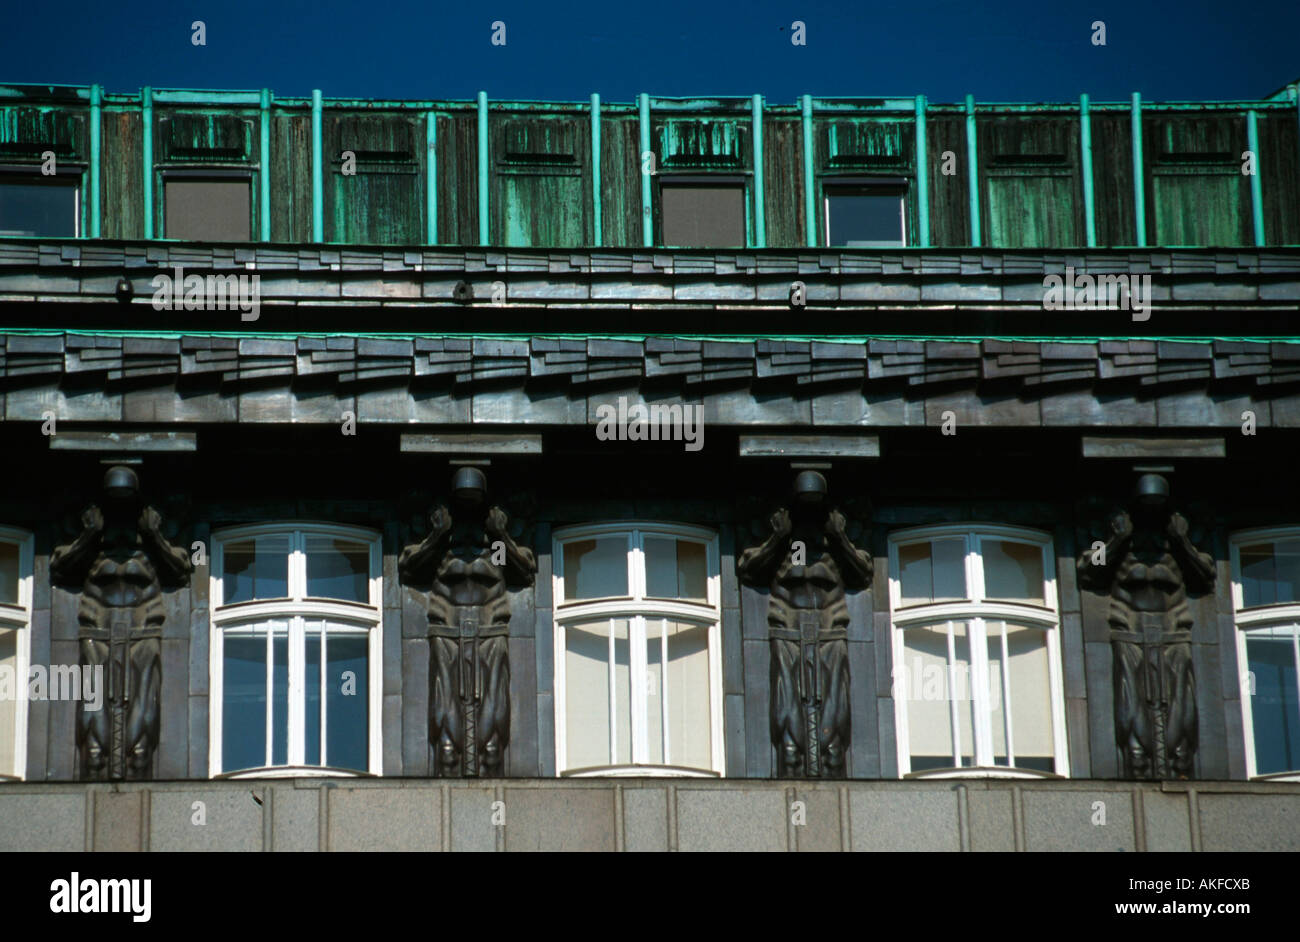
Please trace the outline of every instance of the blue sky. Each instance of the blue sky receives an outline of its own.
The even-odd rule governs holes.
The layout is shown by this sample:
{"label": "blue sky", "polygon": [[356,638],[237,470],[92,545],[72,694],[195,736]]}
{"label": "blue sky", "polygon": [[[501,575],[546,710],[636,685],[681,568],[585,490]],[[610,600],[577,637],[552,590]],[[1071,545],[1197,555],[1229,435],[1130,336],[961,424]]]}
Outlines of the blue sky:
{"label": "blue sky", "polygon": [[[1086,91],[1096,100],[1120,100],[1137,90],[1150,100],[1256,98],[1300,77],[1300,0],[1225,3],[1221,0],[973,3],[936,0],[825,2],[614,0],[608,3],[480,2],[456,3],[229,0],[214,2],[70,0],[66,3],[9,3],[0,19],[0,83],[103,84],[108,91],[136,91],[140,86],[233,89],[269,87],[279,95],[304,95],[317,86],[329,97],[470,99],[482,88],[494,99],[577,100],[599,91],[605,101],[631,101],[639,91],[668,96],[764,94],[772,103],[788,103],[805,92],[820,96],[927,95],[934,102],[958,101],[971,92],[981,101],[1064,101]],[[206,23],[207,46],[192,45],[190,23]],[[805,22],[807,46],[791,45],[791,23]],[[494,20],[506,23],[506,46],[489,43]],[[1090,43],[1095,19],[1106,23],[1106,46]]]}

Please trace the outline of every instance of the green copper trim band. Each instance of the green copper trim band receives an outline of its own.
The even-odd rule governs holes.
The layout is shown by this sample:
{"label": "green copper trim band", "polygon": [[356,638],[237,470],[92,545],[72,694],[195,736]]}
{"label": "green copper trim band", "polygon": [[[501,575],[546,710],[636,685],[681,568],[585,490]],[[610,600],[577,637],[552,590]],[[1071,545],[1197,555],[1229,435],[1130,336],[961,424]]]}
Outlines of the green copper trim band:
{"label": "green copper trim band", "polygon": [[425,116],[426,128],[426,241],[428,245],[438,245],[437,195],[437,160],[436,141],[437,131],[437,114],[433,111],[428,111]]}
{"label": "green copper trim band", "polygon": [[102,90],[100,84],[91,85],[90,96],[89,195],[89,238],[97,239],[101,237],[101,219],[100,168],[102,152],[101,136],[102,116]]}
{"label": "green copper trim band", "polygon": [[653,222],[651,208],[651,185],[650,174],[646,172],[646,157],[649,153],[653,161],[650,145],[650,106],[648,93],[641,93],[638,98],[639,130],[639,138],[640,152],[638,156],[638,164],[641,169],[641,206],[643,247],[653,247]]}
{"label": "green copper trim band", "polygon": [[318,243],[324,242],[323,167],[323,104],[320,89],[314,89],[312,95],[312,241]]}
{"label": "green copper trim band", "polygon": [[1136,246],[1146,247],[1145,180],[1143,149],[1142,114],[1142,106],[1140,93],[1134,92],[1131,98],[1131,124],[1135,229]]}
{"label": "green copper trim band", "polygon": [[928,189],[928,170],[929,160],[927,140],[927,103],[925,95],[917,95],[915,99],[915,147],[916,189],[915,200],[917,208],[917,227],[918,245],[924,249],[930,246],[929,194]]}
{"label": "green copper trim band", "polygon": [[1080,130],[1081,152],[1081,170],[1084,205],[1086,245],[1091,248],[1096,246],[1096,229],[1090,106],[1089,97],[1086,93],[1080,95]]}
{"label": "green copper trim band", "polygon": [[151,87],[144,87],[141,92],[143,184],[142,189],[144,215],[143,224],[143,239],[150,240],[154,238],[154,202],[153,125],[152,92]]}
{"label": "green copper trim band", "polygon": [[485,91],[479,91],[478,96],[477,121],[477,164],[479,244],[485,246],[489,245],[490,237],[489,203],[488,114],[488,99]]}
{"label": "green copper trim band", "polygon": [[601,170],[602,149],[601,138],[601,107],[599,94],[593,93],[591,97],[591,154],[593,209],[593,245],[598,247],[603,246],[602,217]]}
{"label": "green copper trim band", "polygon": [[1262,199],[1261,164],[1257,125],[1257,112],[1250,109],[1247,113],[1247,146],[1254,159],[1254,173],[1249,176],[1251,197],[1254,244],[1261,247],[1266,245]]}
{"label": "green copper trim band", "polygon": [[260,241],[271,242],[271,169],[270,160],[271,138],[271,108],[272,96],[269,89],[264,88],[261,92],[260,109],[260,140],[259,179],[259,221]]}
{"label": "green copper trim band", "polygon": [[811,247],[818,245],[816,235],[816,203],[814,190],[813,147],[813,107],[811,94],[802,96],[802,130],[805,218],[806,244]]}
{"label": "green copper trim band", "polygon": [[968,184],[971,245],[975,247],[981,247],[981,234],[979,184],[977,156],[977,129],[974,96],[968,94],[965,101],[966,121],[966,136],[968,167]]}
{"label": "green copper trim band", "polygon": [[752,247],[765,249],[766,241],[764,167],[763,133],[764,111],[763,98],[761,94],[754,94],[752,100],[751,121],[753,145],[753,175],[754,227]]}

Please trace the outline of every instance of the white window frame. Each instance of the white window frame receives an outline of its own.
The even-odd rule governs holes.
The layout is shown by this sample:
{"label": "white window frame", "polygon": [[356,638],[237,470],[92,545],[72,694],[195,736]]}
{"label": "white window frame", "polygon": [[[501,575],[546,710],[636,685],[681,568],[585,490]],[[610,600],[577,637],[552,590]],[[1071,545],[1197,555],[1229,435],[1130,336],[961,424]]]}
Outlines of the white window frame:
{"label": "white window frame", "polygon": [[[313,522],[293,522],[228,528],[212,533],[210,600],[209,773],[211,777],[252,778],[382,775],[382,536],[377,530]],[[275,621],[286,622],[288,635],[288,724],[287,765],[225,771],[222,764],[224,632],[242,623]],[[305,764],[305,675],[307,622],[320,619],[355,623],[368,634],[368,770],[362,771]],[[262,536],[288,536],[288,598],[244,601],[227,606],[223,604],[224,545]],[[308,536],[337,536],[369,545],[369,603],[306,597],[306,542]],[[274,752],[270,727],[274,718],[268,716],[267,761]],[[322,655],[322,714],[325,710],[324,667],[327,659]],[[323,735],[320,747],[327,760],[326,743]]]}
{"label": "white window frame", "polygon": [[[721,649],[721,581],[719,543],[716,531],[694,526],[641,522],[630,522],[566,527],[553,534],[554,661],[554,697],[557,776],[641,776],[724,777],[725,759]],[[657,618],[673,619],[707,626],[711,751],[711,769],[649,763],[646,685],[631,682],[632,764],[575,769],[567,768],[566,681],[566,624],[600,617],[627,619],[629,627],[629,678],[647,676],[646,623]],[[568,543],[595,537],[624,535],[626,544],[628,597],[566,602],[564,595],[564,546]],[[646,597],[644,544],[646,536],[667,537],[702,543],[706,551],[707,603]],[[666,714],[668,707],[666,693],[667,669],[661,671],[659,701]],[[611,730],[611,754],[618,754],[612,740],[616,732]]]}
{"label": "white window frame", "polygon": [[1300,782],[1300,768],[1262,775],[1258,772],[1255,749],[1251,697],[1247,682],[1249,667],[1247,648],[1247,633],[1253,629],[1292,626],[1293,650],[1300,668],[1300,602],[1275,604],[1245,609],[1239,549],[1243,546],[1264,542],[1272,543],[1287,539],[1300,540],[1300,527],[1274,527],[1252,529],[1234,532],[1230,539],[1230,553],[1234,628],[1247,775],[1251,779]]}
{"label": "white window frame", "polygon": [[14,748],[15,752],[12,773],[0,772],[0,780],[25,780],[27,768],[28,684],[30,672],[33,594],[34,540],[32,532],[0,525],[0,542],[16,545],[18,549],[18,570],[17,605],[0,604],[0,628],[16,630],[16,658],[14,684],[15,710]]}
{"label": "white window frame", "polygon": [[[907,699],[893,686],[899,777],[962,778],[1069,778],[1069,766],[1060,635],[1061,627],[1053,546],[1050,534],[1005,525],[975,523],[906,529],[889,535],[889,551],[892,664],[895,672],[905,669],[904,631],[911,625],[964,622],[968,626],[971,680],[969,693],[974,700],[972,730],[975,739],[971,767],[960,766],[961,745],[956,714],[959,706],[952,697],[953,679],[949,678],[948,691],[953,717],[954,769],[911,771]],[[989,682],[987,620],[1033,625],[1044,630],[1047,649],[1055,773],[994,764]],[[965,539],[964,559],[967,600],[902,606],[898,548],[945,538]],[[1043,553],[1044,607],[1027,603],[985,600],[982,542],[987,539],[1038,546]],[[1003,711],[1009,726],[1012,715],[1011,705],[1005,698]],[[1014,761],[1013,743],[1008,730],[1009,761]]]}

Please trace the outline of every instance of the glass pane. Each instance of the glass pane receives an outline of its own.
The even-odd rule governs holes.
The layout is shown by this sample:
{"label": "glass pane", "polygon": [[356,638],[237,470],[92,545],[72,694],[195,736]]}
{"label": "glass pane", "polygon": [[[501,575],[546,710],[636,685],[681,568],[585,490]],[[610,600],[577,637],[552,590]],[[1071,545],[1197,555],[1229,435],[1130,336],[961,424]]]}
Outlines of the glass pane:
{"label": "glass pane", "polygon": [[306,541],[307,597],[326,598],[369,603],[370,546],[366,543],[327,535],[307,534]]}
{"label": "glass pane", "polygon": [[[18,634],[16,630],[0,628],[0,678],[5,678],[0,683],[0,713],[0,775],[16,775],[17,730],[16,725],[19,684],[25,684],[25,679],[18,676],[17,650]],[[11,685],[10,690],[4,691],[5,685]]]}
{"label": "glass pane", "polygon": [[965,542],[963,538],[949,538],[900,546],[898,550],[900,573],[901,604],[907,605],[966,599],[964,554]]}
{"label": "glass pane", "polygon": [[985,583],[985,598],[991,599],[1029,602],[1045,606],[1044,590],[1043,552],[1041,546],[1017,542],[984,538],[981,543]]}
{"label": "glass pane", "polygon": [[671,537],[647,536],[645,542],[647,596],[658,598],[683,599],[702,602],[707,602],[707,579],[706,546],[702,543],[675,539]]}
{"label": "glass pane", "polygon": [[[565,628],[565,667],[566,769],[582,768],[629,761],[631,736],[629,701],[628,624],[627,619],[614,619],[614,651],[617,731],[612,728],[610,712],[611,619],[572,624]],[[618,748],[612,759],[611,738],[618,738]]]}
{"label": "glass pane", "polygon": [[1243,603],[1244,607],[1291,603],[1300,598],[1300,540],[1281,540],[1274,542],[1241,547],[1239,552],[1241,569]]}
{"label": "glass pane", "polygon": [[1297,699],[1297,670],[1293,629],[1290,625],[1247,632],[1246,641],[1248,669],[1253,680],[1253,694],[1250,700],[1257,774],[1264,775],[1287,771],[1300,770],[1300,703]]}
{"label": "glass pane", "polygon": [[994,765],[1009,765],[1006,735],[1006,703],[1009,696],[1012,726],[1011,731],[1016,767],[1048,772],[1055,771],[1051,697],[1047,637],[1043,629],[1006,624],[1006,650],[1004,658],[1002,630],[1004,625],[995,622],[988,625],[988,648]]}
{"label": "glass pane", "polygon": [[953,623],[953,657],[950,661],[948,625],[920,626],[904,631],[904,656],[906,675],[906,708],[912,771],[953,767],[953,736],[952,699],[958,703],[957,717],[962,765],[969,766],[973,761],[973,741],[972,706],[969,679],[969,645],[965,623]]}
{"label": "glass pane", "polygon": [[743,247],[745,243],[745,189],[743,185],[720,186],[678,185],[662,184],[660,189],[663,244],[667,246],[690,247]]}
{"label": "glass pane", "polygon": [[289,537],[285,535],[268,535],[223,544],[223,605],[257,599],[284,598],[288,596],[288,565]]}
{"label": "glass pane", "polygon": [[164,191],[165,237],[171,239],[202,241],[248,241],[250,237],[251,218],[250,209],[250,185],[248,180],[174,180],[166,182]]}
{"label": "glass pane", "polygon": [[839,193],[827,195],[825,208],[829,235],[828,245],[852,247],[876,247],[901,246],[905,244],[903,225],[903,197],[895,194]]}
{"label": "glass pane", "polygon": [[0,604],[6,604],[17,605],[19,600],[18,596],[19,578],[19,544],[7,542],[0,542]]}
{"label": "glass pane", "polygon": [[224,640],[222,738],[222,767],[225,772],[266,766],[267,652],[266,636],[263,630],[250,637],[226,636]]}
{"label": "glass pane", "polygon": [[712,769],[711,711],[708,646],[709,627],[684,623],[669,623],[667,679],[669,764],[694,768]]}
{"label": "glass pane", "polygon": [[327,637],[327,698],[326,702],[327,734],[326,760],[330,767],[366,771],[369,767],[368,635],[341,634],[331,629]]}
{"label": "glass pane", "polygon": [[564,596],[566,601],[611,597],[624,597],[628,595],[627,568],[627,537],[621,534],[564,543]]}
{"label": "glass pane", "polygon": [[272,643],[273,653],[272,691],[273,703],[273,734],[272,765],[285,765],[288,761],[287,747],[289,722],[288,711],[288,644],[287,633],[283,631],[276,631]]}
{"label": "glass pane", "polygon": [[321,739],[320,735],[321,715],[321,639],[323,622],[311,622],[305,626],[305,666],[304,687],[305,707],[304,711],[305,755],[305,765],[321,765]]}
{"label": "glass pane", "polygon": [[[667,761],[664,740],[664,716],[665,700],[662,687],[663,677],[663,644],[665,634],[671,635],[674,625],[667,625],[664,619],[647,619],[646,629],[647,639],[647,674],[644,685],[646,704],[648,751],[647,762],[654,764],[663,764]],[[671,690],[667,699],[672,702]]]}
{"label": "glass pane", "polygon": [[0,236],[23,237],[76,237],[78,224],[77,185],[67,182],[41,181],[35,177],[16,182],[0,182]]}

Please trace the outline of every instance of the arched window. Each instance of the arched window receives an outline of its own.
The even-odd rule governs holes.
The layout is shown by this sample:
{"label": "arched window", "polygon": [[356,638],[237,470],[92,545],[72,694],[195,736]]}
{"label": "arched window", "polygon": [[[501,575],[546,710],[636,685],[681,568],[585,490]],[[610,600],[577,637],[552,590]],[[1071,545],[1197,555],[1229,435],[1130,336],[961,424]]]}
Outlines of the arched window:
{"label": "arched window", "polygon": [[556,533],[554,559],[556,714],[557,769],[562,774],[722,774],[724,770],[720,642],[720,576],[716,534],[697,528],[657,524],[618,524],[569,528]]}
{"label": "arched window", "polygon": [[1247,774],[1251,777],[1263,776],[1300,780],[1300,528],[1246,531],[1232,536],[1231,553],[1238,662],[1241,672],[1241,700],[1245,738]]}
{"label": "arched window", "polygon": [[214,533],[212,561],[211,705],[210,768],[212,775],[254,771],[258,774],[303,774],[345,771],[381,774],[381,577],[380,536],[373,531],[322,524],[289,524],[238,528]]}
{"label": "arched window", "polygon": [[30,674],[33,550],[32,535],[25,531],[0,526],[0,779],[24,779],[26,769],[26,738],[28,681]]}
{"label": "arched window", "polygon": [[1050,538],[1041,533],[998,526],[962,525],[904,531],[890,536],[890,583],[895,703],[900,774],[1068,775],[1055,571]]}

